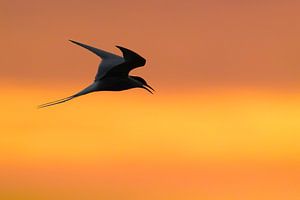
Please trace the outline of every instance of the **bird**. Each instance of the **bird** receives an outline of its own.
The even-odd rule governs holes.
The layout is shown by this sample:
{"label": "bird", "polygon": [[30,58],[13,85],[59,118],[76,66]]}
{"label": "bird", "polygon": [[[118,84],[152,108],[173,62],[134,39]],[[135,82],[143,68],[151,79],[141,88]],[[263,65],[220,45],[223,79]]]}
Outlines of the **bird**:
{"label": "bird", "polygon": [[133,88],[142,88],[153,94],[154,89],[141,77],[137,76],[129,75],[130,71],[136,68],[144,66],[147,60],[135,52],[131,50],[121,46],[115,46],[122,52],[123,56],[121,56],[99,49],[73,40],[69,40],[69,41],[86,49],[97,55],[101,60],[93,83],[79,92],[65,98],[50,102],[39,105],[38,108],[42,108],[46,107],[51,106],[69,101],[77,97],[98,91],[118,91],[127,90]]}

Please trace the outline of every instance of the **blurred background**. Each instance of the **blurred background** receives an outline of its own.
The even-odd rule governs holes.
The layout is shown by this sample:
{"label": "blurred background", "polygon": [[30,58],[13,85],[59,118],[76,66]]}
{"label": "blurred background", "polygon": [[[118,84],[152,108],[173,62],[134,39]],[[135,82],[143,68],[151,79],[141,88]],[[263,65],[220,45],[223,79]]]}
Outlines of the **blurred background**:
{"label": "blurred background", "polygon": [[[126,199],[130,200],[151,199],[194,200],[198,199],[217,200],[248,200],[253,199],[298,200],[300,187],[300,60],[298,55],[300,48],[300,2],[292,0],[280,1],[264,0],[260,1],[234,0],[141,1],[129,0],[125,1],[35,0],[0,0],[1,45],[0,54],[1,123],[0,130],[0,199]],[[68,38],[119,54],[115,45],[121,45],[137,52],[148,60],[146,66],[131,73],[145,78],[157,91],[153,96],[140,88],[121,92],[100,92],[84,96],[66,103],[44,109],[36,109],[37,105],[68,96],[83,88],[94,80],[99,60],[95,55],[69,42]]]}

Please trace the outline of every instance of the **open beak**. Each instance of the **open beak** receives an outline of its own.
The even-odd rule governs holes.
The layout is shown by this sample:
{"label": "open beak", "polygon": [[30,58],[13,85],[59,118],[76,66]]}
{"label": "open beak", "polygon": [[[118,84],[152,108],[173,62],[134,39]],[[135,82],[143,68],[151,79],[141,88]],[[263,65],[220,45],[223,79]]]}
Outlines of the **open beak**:
{"label": "open beak", "polygon": [[143,88],[152,94],[154,93],[149,89],[149,88],[153,89],[151,87],[147,86],[150,88],[144,87],[146,86],[142,86],[142,88]]}
{"label": "open beak", "polygon": [[144,85],[149,88],[153,91],[155,91],[150,85],[146,84]]}

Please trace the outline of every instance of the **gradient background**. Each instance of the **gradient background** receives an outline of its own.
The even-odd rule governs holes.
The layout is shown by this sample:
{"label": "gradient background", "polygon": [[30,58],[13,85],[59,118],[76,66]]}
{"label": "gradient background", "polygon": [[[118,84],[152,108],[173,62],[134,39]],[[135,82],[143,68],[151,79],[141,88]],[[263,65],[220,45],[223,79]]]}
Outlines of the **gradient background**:
{"label": "gradient background", "polygon": [[[64,199],[193,200],[205,199],[210,200],[300,200],[300,56],[300,2],[295,0],[263,0],[259,1],[241,0],[146,1],[56,0],[0,0],[1,45],[0,54],[1,109],[0,122],[0,199]],[[36,105],[70,95],[86,86],[93,80],[99,59],[87,51],[68,42],[68,38],[120,54],[114,45],[122,45],[138,52],[147,59],[147,66],[131,73],[142,76],[158,91],[153,96],[140,89],[135,89],[117,93],[111,92],[94,93],[54,107],[38,110]]]}

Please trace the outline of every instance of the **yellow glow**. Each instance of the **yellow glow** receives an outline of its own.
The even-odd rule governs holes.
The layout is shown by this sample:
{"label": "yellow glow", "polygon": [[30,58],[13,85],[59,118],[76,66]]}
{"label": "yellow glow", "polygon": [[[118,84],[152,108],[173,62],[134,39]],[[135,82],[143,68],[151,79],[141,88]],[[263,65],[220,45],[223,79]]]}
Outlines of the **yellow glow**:
{"label": "yellow glow", "polygon": [[[300,152],[298,146],[300,127],[298,117],[300,113],[299,102],[299,95],[279,95],[269,94],[263,95],[263,92],[238,93],[233,91],[210,93],[205,92],[194,95],[186,95],[179,97],[172,95],[165,95],[157,94],[153,96],[146,95],[141,91],[134,91],[127,93],[97,93],[79,98],[64,104],[44,109],[36,109],[36,105],[44,100],[39,94],[44,94],[40,91],[22,93],[22,91],[14,91],[13,97],[9,95],[2,98],[1,110],[6,114],[1,116],[3,138],[1,142],[0,149],[13,155],[33,156],[50,158],[52,157],[66,159],[87,159],[94,156],[110,158],[121,154],[131,157],[181,157],[193,159],[229,156],[234,158],[251,157],[264,159],[297,158]],[[47,92],[48,96],[63,96],[63,95]]]}
{"label": "yellow glow", "polygon": [[[138,90],[119,93],[97,93],[85,96],[64,104],[44,109],[36,109],[36,105],[50,98],[63,97],[67,92],[46,91],[29,89],[21,91],[13,88],[4,92],[7,96],[2,96],[1,111],[6,114],[1,115],[1,139],[0,143],[2,184],[4,188],[0,193],[1,197],[37,199],[82,199],[90,195],[91,199],[107,198],[116,199],[230,199],[253,199],[265,195],[277,200],[286,195],[291,199],[297,199],[297,190],[299,183],[295,174],[299,173],[300,138],[299,134],[300,96],[292,93],[283,94],[251,90],[244,92],[236,90],[202,91],[197,94],[187,93],[181,96],[172,94],[158,93],[152,96]],[[20,189],[25,184],[25,190]]]}

